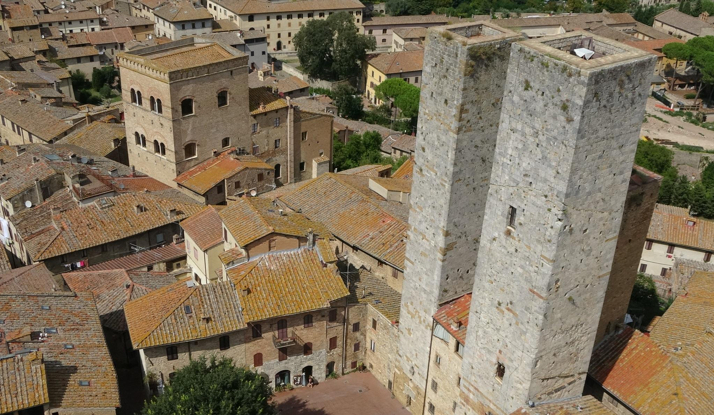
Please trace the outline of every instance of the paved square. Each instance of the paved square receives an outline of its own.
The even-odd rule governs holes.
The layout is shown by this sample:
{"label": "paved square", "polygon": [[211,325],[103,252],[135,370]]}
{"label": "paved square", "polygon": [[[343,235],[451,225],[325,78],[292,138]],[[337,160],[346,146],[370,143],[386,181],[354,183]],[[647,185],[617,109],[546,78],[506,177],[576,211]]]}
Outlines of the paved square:
{"label": "paved square", "polygon": [[312,388],[303,387],[297,388],[292,391],[277,393],[272,401],[277,404],[280,415],[408,415],[409,413],[396,399],[392,398],[391,392],[383,386],[369,373],[353,373],[336,379],[329,379]]}

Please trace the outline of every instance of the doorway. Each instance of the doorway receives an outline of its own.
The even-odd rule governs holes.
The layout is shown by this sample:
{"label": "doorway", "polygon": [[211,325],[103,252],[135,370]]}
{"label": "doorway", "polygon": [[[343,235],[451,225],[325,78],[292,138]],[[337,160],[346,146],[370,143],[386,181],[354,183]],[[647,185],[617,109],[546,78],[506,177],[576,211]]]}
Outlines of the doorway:
{"label": "doorway", "polygon": [[282,49],[282,43],[281,41],[277,41],[276,47],[276,51],[281,51]]}
{"label": "doorway", "polygon": [[291,380],[290,375],[290,371],[288,370],[283,370],[285,371],[278,372],[275,377],[275,387],[289,385]]}
{"label": "doorway", "polygon": [[311,366],[307,366],[302,369],[302,385],[306,387],[309,381],[309,380],[312,375],[313,371],[313,367]]}
{"label": "doorway", "polygon": [[328,376],[333,373],[334,373],[335,369],[335,362],[334,361],[332,362],[327,363],[326,374]]}

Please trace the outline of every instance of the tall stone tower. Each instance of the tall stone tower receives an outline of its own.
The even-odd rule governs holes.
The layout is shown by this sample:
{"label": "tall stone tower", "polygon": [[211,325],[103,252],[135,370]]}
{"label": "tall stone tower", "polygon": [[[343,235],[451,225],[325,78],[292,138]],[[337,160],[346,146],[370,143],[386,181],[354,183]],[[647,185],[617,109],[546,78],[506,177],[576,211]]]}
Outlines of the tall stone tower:
{"label": "tall stone tower", "polygon": [[[463,414],[507,414],[528,403],[581,396],[610,272],[655,57],[644,52],[582,31],[512,44],[500,123],[480,241],[466,345],[462,365],[461,393]],[[596,52],[589,60],[577,56],[573,50],[583,48]]]}
{"label": "tall stone tower", "polygon": [[402,295],[399,342],[399,353],[393,391],[396,397],[414,413],[422,413],[429,357],[429,341],[432,329],[432,316],[441,303],[470,291],[472,287],[480,234],[500,115],[511,43],[520,37],[515,33],[487,23],[469,23],[429,30],[425,54],[411,206],[409,238],[406,255],[405,285]]}

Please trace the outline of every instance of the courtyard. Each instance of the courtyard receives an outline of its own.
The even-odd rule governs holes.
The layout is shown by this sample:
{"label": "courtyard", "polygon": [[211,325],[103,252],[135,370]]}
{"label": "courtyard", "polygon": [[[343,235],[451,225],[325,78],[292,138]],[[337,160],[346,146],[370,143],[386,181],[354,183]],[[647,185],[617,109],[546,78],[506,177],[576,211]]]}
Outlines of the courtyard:
{"label": "courtyard", "polygon": [[336,379],[329,379],[312,388],[302,387],[289,391],[277,393],[273,399],[281,415],[390,415],[409,414],[384,386],[380,384],[372,374],[355,372]]}

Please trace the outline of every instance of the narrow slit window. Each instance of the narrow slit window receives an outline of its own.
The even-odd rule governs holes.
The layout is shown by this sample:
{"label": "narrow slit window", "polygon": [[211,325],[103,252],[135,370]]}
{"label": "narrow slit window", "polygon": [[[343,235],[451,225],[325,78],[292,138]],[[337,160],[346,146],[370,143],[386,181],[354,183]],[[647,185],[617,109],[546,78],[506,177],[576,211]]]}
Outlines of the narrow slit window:
{"label": "narrow slit window", "polygon": [[507,226],[515,229],[516,219],[517,214],[517,210],[514,206],[509,206],[508,210],[507,221]]}

